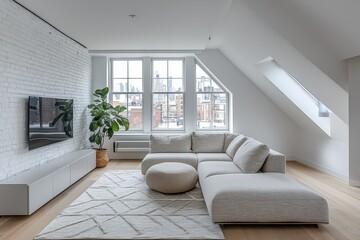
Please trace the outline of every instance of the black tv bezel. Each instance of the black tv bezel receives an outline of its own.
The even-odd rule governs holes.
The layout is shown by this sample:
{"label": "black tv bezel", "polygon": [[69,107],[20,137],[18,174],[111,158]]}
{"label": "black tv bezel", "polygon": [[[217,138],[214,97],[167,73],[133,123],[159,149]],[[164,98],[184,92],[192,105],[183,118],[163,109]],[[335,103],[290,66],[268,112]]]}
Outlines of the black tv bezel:
{"label": "black tv bezel", "polygon": [[[71,100],[73,103],[74,105],[74,99],[70,98],[56,97],[46,97],[30,95],[28,96],[27,107],[27,139],[28,149],[29,151],[32,150],[59,143],[75,138],[73,136],[66,139],[60,140],[62,141],[53,142],[39,146],[32,146],[30,142],[30,99],[33,98],[38,98],[53,99],[57,99],[66,101],[67,100]],[[72,121],[72,127],[74,124],[74,118]],[[74,133],[74,129],[72,129],[72,133]],[[74,111],[74,107],[73,105],[73,109]]]}

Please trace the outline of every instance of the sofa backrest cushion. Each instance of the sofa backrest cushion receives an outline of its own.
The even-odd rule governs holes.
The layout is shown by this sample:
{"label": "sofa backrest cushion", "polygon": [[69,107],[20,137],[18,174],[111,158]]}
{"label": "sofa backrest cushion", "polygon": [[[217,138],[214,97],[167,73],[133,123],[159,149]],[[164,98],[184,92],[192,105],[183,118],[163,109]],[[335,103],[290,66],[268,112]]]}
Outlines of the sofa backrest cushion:
{"label": "sofa backrest cushion", "polygon": [[227,152],[226,151],[229,145],[239,134],[233,133],[227,133],[226,135],[225,133],[224,147],[223,152]]}
{"label": "sofa backrest cushion", "polygon": [[150,153],[176,152],[177,153],[188,152],[192,152],[191,147],[191,134],[189,133],[190,134],[176,135],[151,135],[150,138]]}
{"label": "sofa backrest cushion", "polygon": [[242,134],[241,134],[231,141],[231,142],[228,146],[226,150],[227,155],[233,159],[238,149],[244,144],[247,139],[247,137]]}
{"label": "sofa backrest cushion", "polygon": [[193,152],[198,153],[209,153],[214,152],[218,153],[223,152],[224,144],[225,134],[221,133],[210,133],[212,134],[207,133],[203,133],[193,132],[192,135],[192,148]]}
{"label": "sofa backrest cushion", "polygon": [[245,173],[255,173],[259,171],[263,165],[266,159],[269,154],[270,149],[267,145],[253,139],[248,138],[237,151],[233,159],[234,163]]}

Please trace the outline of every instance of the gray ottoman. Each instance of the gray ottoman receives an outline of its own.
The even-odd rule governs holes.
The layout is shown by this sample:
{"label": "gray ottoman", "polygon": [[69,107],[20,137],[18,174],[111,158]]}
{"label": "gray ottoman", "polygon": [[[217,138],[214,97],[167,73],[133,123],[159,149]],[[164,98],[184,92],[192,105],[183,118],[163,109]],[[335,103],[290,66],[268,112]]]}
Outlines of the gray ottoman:
{"label": "gray ottoman", "polygon": [[152,166],[160,163],[171,162],[177,162],[187,164],[194,167],[196,170],[197,166],[197,161],[198,163],[197,155],[194,153],[148,153],[142,161],[141,166],[141,170],[143,175],[145,175],[148,169]]}
{"label": "gray ottoman", "polygon": [[195,168],[187,164],[181,163],[171,162],[166,163],[161,163],[151,166],[147,171],[145,176],[147,185],[152,189],[164,193],[180,193],[188,191],[192,189],[196,186],[198,179],[197,170],[196,172]]}

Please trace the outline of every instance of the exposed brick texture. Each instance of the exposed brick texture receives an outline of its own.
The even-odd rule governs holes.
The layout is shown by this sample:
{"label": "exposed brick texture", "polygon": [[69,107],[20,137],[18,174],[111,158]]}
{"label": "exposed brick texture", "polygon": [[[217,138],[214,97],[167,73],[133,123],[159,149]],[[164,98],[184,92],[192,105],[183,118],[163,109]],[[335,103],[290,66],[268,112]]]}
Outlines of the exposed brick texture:
{"label": "exposed brick texture", "polygon": [[[89,115],[86,107],[91,100],[91,59],[88,50],[79,45],[10,0],[0,0],[0,180],[52,160],[60,155],[89,146],[88,139],[88,125]],[[29,151],[27,141],[27,100],[29,95],[48,97],[70,98],[74,99],[74,138],[66,141]]]}

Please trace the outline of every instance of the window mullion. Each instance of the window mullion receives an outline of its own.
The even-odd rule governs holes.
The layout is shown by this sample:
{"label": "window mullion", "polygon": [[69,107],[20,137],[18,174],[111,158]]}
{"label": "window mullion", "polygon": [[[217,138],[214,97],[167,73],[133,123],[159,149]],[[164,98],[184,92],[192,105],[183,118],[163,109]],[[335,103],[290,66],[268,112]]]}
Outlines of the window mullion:
{"label": "window mullion", "polygon": [[186,57],[185,60],[184,73],[183,78],[184,76],[184,82],[183,101],[184,111],[183,109],[185,128],[186,132],[189,132],[196,131],[197,121],[197,102],[196,85],[195,58],[193,57]]}
{"label": "window mullion", "polygon": [[152,118],[153,97],[152,92],[152,76],[151,59],[147,57],[143,59],[143,122],[144,132],[151,132]]}

